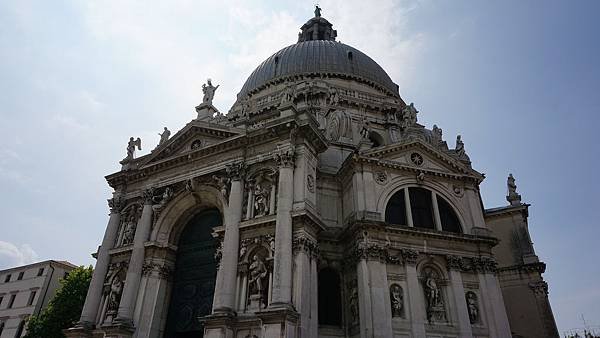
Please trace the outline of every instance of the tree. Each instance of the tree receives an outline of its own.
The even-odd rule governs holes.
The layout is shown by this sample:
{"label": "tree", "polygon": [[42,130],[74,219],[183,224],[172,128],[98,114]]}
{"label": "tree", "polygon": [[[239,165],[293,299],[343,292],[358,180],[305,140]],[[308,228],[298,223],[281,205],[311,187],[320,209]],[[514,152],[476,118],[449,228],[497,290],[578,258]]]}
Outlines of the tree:
{"label": "tree", "polygon": [[60,280],[60,286],[55,295],[49,302],[47,307],[43,310],[39,316],[31,316],[27,323],[27,334],[23,337],[28,338],[65,338],[62,330],[73,326],[79,319],[90,283],[93,269],[90,265],[88,268],[81,266],[69,272],[67,276]]}

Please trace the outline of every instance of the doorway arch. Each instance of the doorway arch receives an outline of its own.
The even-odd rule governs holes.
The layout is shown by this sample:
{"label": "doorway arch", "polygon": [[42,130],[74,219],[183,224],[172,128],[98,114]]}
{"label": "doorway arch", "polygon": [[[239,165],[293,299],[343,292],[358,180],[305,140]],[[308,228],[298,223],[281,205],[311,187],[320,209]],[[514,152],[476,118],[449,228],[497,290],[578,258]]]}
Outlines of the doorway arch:
{"label": "doorway arch", "polygon": [[204,328],[197,318],[211,313],[217,270],[215,259],[215,254],[217,246],[217,240],[212,236],[213,228],[222,225],[222,216],[218,209],[214,208],[201,211],[191,218],[184,227],[179,238],[175,267],[175,271],[170,303],[165,330],[165,337],[176,338],[203,337]]}

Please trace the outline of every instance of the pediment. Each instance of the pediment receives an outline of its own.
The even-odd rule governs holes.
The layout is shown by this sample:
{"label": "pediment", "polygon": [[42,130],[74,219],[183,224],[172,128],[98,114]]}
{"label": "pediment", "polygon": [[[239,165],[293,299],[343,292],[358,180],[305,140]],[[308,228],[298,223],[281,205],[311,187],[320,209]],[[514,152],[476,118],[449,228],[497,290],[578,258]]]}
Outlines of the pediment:
{"label": "pediment", "polygon": [[361,155],[373,159],[377,159],[381,161],[422,170],[451,174],[482,176],[478,172],[472,169],[469,164],[459,160],[450,155],[447,150],[441,148],[437,149],[428,144],[417,139],[399,144],[398,143],[370,150]]}
{"label": "pediment", "polygon": [[144,164],[145,165],[157,162],[208,147],[240,134],[241,131],[230,127],[202,121],[193,120],[179,131],[164,144],[153,150],[148,159]]}

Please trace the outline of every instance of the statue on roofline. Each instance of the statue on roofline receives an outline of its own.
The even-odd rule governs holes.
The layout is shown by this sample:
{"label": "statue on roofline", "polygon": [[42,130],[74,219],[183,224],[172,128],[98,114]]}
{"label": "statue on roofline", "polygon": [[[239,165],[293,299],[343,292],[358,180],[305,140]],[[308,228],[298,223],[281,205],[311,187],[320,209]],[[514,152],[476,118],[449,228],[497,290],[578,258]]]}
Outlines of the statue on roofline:
{"label": "statue on roofline", "polygon": [[214,99],[215,92],[220,85],[217,85],[216,87],[212,85],[211,79],[207,79],[207,84],[203,84],[202,88],[204,96],[203,99],[203,103],[206,104],[211,104],[212,106],[213,97]]}

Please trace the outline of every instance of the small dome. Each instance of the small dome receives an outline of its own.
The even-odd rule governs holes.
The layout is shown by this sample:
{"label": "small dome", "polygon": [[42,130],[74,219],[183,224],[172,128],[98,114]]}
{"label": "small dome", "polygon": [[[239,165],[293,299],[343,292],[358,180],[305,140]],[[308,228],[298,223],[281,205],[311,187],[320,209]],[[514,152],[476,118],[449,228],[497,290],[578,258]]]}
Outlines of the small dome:
{"label": "small dome", "polygon": [[295,76],[326,76],[348,78],[367,83],[384,91],[391,95],[399,97],[398,87],[384,70],[371,58],[357,49],[343,43],[335,41],[337,33],[329,22],[320,16],[316,16],[301,27],[298,43],[284,48],[272,55],[258,66],[252,73],[246,81],[238,95],[238,99],[271,83]]}

